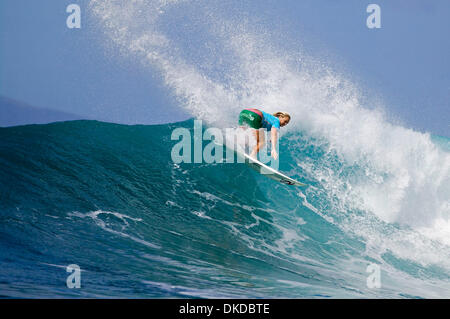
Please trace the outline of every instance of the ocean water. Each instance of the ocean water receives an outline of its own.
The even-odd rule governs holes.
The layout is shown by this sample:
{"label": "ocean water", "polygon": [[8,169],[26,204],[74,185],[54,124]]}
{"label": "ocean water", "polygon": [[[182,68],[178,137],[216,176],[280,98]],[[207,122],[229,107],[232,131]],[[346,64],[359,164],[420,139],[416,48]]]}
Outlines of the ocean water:
{"label": "ocean water", "polygon": [[[162,87],[172,94],[177,105],[208,126],[222,129],[235,127],[239,111],[245,107],[259,107],[268,112],[287,111],[292,115],[291,123],[280,131],[280,171],[311,186],[304,188],[295,188],[273,182],[243,164],[217,163],[174,163],[171,157],[173,129],[183,127],[193,131],[193,120],[174,124],[130,126],[92,121],[78,121],[0,128],[0,296],[5,297],[75,297],[310,298],[450,298],[450,168],[449,139],[414,130],[391,120],[388,104],[369,98],[365,88],[330,63],[314,55],[300,42],[270,25],[264,25],[264,19],[245,12],[245,3],[240,7],[233,2],[214,1],[90,0],[85,22],[109,59],[130,61],[149,71],[149,76],[160,77]],[[72,263],[81,267],[81,289],[68,289],[66,267]]]}
{"label": "ocean water", "polygon": [[[279,184],[257,173],[244,164],[218,163],[207,164],[173,163],[170,151],[177,141],[170,138],[173,129],[183,127],[193,130],[191,121],[172,124],[149,126],[130,126],[92,121],[76,121],[5,128],[0,128],[0,296],[5,297],[103,297],[282,298],[361,298],[450,297],[448,237],[440,238],[435,234],[449,225],[439,225],[440,219],[424,220],[419,227],[398,221],[386,221],[357,201],[373,203],[381,194],[365,194],[366,189],[381,188],[393,183],[387,173],[376,175],[366,163],[346,163],[325,143],[315,140],[300,132],[291,132],[281,139],[281,170],[311,186],[305,189]],[[81,289],[68,289],[66,266],[76,263],[81,269]],[[380,267],[380,288],[369,288],[367,281],[370,274],[367,268],[371,263]],[[412,193],[426,184],[418,183],[405,188]],[[445,188],[442,192],[441,205],[449,202]],[[419,210],[434,203],[428,202],[414,204]],[[396,212],[400,221],[407,212]],[[434,218],[427,211],[420,218]],[[411,197],[406,194],[402,200],[409,201]],[[385,193],[385,202],[391,194]]]}

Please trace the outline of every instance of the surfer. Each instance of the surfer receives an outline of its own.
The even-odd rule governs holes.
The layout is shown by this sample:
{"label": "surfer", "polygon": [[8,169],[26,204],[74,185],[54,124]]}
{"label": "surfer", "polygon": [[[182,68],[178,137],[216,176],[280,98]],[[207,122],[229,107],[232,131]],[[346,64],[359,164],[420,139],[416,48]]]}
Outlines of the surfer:
{"label": "surfer", "polygon": [[277,112],[273,114],[273,115],[257,109],[252,108],[250,109],[245,109],[240,112],[239,119],[239,126],[247,126],[254,129],[254,135],[256,140],[256,144],[249,156],[256,158],[256,156],[259,151],[263,146],[265,142],[264,139],[264,134],[259,130],[262,128],[266,129],[266,130],[271,132],[271,138],[272,144],[271,155],[275,160],[279,157],[276,151],[276,145],[278,134],[278,130],[282,127],[289,123],[291,116],[286,112]]}

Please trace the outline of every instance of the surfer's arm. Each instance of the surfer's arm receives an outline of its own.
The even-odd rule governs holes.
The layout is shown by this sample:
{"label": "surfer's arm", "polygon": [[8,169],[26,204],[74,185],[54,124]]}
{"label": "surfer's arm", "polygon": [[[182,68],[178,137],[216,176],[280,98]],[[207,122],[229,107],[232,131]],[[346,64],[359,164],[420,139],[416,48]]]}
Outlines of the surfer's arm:
{"label": "surfer's arm", "polygon": [[271,154],[275,160],[278,158],[278,155],[276,151],[276,142],[277,144],[278,133],[277,128],[273,127],[272,126],[271,133],[271,141],[272,145]]}

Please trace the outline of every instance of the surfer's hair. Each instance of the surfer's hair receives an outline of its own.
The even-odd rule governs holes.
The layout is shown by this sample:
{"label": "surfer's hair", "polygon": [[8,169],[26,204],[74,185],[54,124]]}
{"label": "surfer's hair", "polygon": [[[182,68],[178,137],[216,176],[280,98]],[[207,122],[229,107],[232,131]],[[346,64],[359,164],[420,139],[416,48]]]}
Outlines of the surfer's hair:
{"label": "surfer's hair", "polygon": [[287,117],[289,120],[290,122],[291,117],[289,113],[285,112],[277,112],[272,115],[279,118],[280,117]]}

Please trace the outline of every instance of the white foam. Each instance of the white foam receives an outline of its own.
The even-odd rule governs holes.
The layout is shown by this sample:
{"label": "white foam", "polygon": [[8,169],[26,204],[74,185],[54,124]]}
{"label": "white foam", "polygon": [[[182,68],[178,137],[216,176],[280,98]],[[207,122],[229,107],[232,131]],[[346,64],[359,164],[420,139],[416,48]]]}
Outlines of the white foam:
{"label": "white foam", "polygon": [[[88,213],[72,212],[68,213],[68,216],[74,216],[80,218],[91,218],[95,223],[98,226],[102,229],[110,233],[126,238],[151,248],[158,249],[162,248],[158,245],[154,244],[130,234],[126,233],[125,230],[129,225],[127,219],[137,222],[141,222],[143,220],[139,218],[134,218],[117,212],[113,212],[98,210],[99,211],[86,212]],[[122,227],[122,231],[120,231],[113,229],[103,220],[98,217],[102,215],[112,215],[120,219],[124,224]]]}

